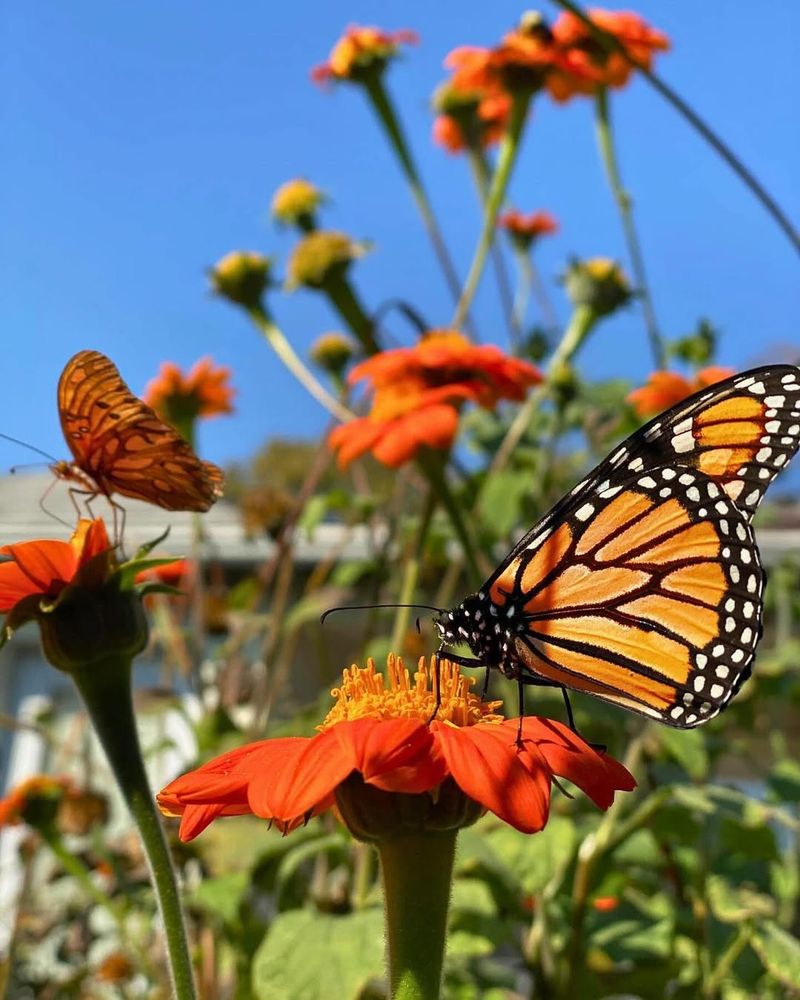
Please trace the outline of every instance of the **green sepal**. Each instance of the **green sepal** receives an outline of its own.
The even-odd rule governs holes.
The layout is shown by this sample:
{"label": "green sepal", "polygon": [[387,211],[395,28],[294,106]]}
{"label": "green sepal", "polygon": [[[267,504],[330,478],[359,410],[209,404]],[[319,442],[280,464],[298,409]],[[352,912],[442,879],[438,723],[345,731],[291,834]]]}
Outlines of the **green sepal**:
{"label": "green sepal", "polygon": [[169,596],[186,597],[186,592],[167,584],[158,582],[148,582],[137,587],[136,592],[141,598],[153,594],[165,594]]}
{"label": "green sepal", "polygon": [[28,622],[35,619],[40,610],[40,595],[29,595],[16,603],[7,615],[0,631],[0,649],[6,644],[17,630]]}
{"label": "green sepal", "polygon": [[151,551],[165,540],[169,536],[170,528],[168,525],[159,536],[152,540],[143,544],[136,552],[131,562],[135,562],[144,558]]}

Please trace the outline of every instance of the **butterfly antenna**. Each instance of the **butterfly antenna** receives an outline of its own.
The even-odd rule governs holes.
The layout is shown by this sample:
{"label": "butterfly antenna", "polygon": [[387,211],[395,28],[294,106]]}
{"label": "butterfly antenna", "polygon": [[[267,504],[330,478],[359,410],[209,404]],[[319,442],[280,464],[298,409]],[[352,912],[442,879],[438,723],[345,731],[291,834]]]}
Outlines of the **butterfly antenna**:
{"label": "butterfly antenna", "polygon": [[19,471],[23,469],[35,467],[40,467],[46,463],[38,462],[34,462],[32,463],[28,463],[18,464],[13,466],[9,468],[9,474],[14,475]]}
{"label": "butterfly antenna", "polygon": [[334,613],[342,611],[361,610],[368,610],[386,608],[396,609],[399,608],[419,608],[436,612],[441,615],[445,609],[428,605],[418,604],[407,604],[379,603],[377,604],[339,606],[326,610],[320,617],[320,624],[323,624],[328,616]]}
{"label": "butterfly antenna", "polygon": [[0,433],[0,438],[1,438],[37,453],[41,455],[50,462],[57,462],[58,459],[46,452],[26,442],[3,433]]}

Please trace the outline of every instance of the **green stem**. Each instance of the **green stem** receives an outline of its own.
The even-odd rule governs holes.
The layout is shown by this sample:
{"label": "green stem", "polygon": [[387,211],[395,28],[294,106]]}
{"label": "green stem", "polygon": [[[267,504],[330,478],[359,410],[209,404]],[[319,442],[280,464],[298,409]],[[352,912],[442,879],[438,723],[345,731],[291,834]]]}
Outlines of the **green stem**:
{"label": "green stem", "polygon": [[[399,596],[399,605],[406,605],[412,603],[418,581],[423,554],[433,514],[437,501],[436,492],[432,485],[428,491],[420,522],[413,553],[406,563],[403,580]],[[398,606],[393,629],[391,644],[391,649],[399,652],[402,646],[403,639],[408,627],[410,608]]]}
{"label": "green stem", "polygon": [[460,283],[420,176],[413,159],[408,142],[385,87],[380,72],[366,74],[364,81],[366,92],[396,154],[446,280],[455,301],[459,299]]}
{"label": "green stem", "polygon": [[94,729],[105,751],[116,780],[136,824],[144,847],[164,927],[175,1000],[195,1000],[196,996],[179,893],[169,851],[143,763],[134,714],[131,687],[131,662],[129,658],[111,656],[107,660],[93,663],[84,670],[75,670],[72,675],[86,706]]}
{"label": "green stem", "polygon": [[[550,389],[546,380],[530,393],[524,405],[519,409],[495,455],[486,476],[485,482],[503,468],[524,434],[536,409],[543,401]],[[581,305],[576,307],[568,326],[548,365],[548,374],[553,375],[564,365],[569,363],[588,335],[598,318],[595,312],[589,306]]]}
{"label": "green stem", "polygon": [[387,931],[390,992],[391,1000],[435,1000],[439,998],[446,937],[446,925],[456,841],[456,830],[443,833],[410,834],[380,841],[378,845],[383,877]]}
{"label": "green stem", "polygon": [[[571,931],[567,951],[564,996],[574,996],[578,977],[584,965],[583,934],[589,898],[593,884],[593,876],[598,862],[611,848],[620,813],[626,800],[622,797],[617,797],[601,821],[596,831],[588,835],[579,847],[573,882],[571,923]],[[624,763],[629,771],[636,771],[642,758],[647,728],[643,728],[629,746]]]}
{"label": "green stem", "polygon": [[352,285],[343,277],[329,279],[323,289],[341,317],[355,336],[359,339],[366,354],[371,355],[378,353],[381,349],[375,338],[374,331],[374,324],[360,302]]}
{"label": "green stem", "polygon": [[123,921],[119,908],[111,898],[96,885],[92,878],[89,870],[78,857],[68,850],[58,829],[52,824],[37,828],[42,838],[58,860],[64,870],[79,883],[87,895],[99,906],[109,913],[119,929],[123,929]]}
{"label": "green stem", "polygon": [[621,53],[663,97],[678,111],[740,178],[789,239],[796,250],[800,253],[800,234],[775,200],[745,165],[689,104],[659,77],[632,56],[615,36],[595,25],[580,6],[570,0],[554,0],[563,8],[571,12],[587,26],[596,40],[608,51]]}
{"label": "green stem", "polygon": [[532,94],[530,90],[514,93],[507,129],[503,137],[498,156],[497,164],[488,194],[481,231],[467,278],[459,299],[452,323],[452,327],[459,328],[468,312],[479,283],[488,253],[494,238],[497,218],[503,203],[519,148],[519,144]]}
{"label": "green stem", "polygon": [[261,306],[248,309],[249,316],[286,367],[315,400],[337,419],[344,422],[354,419],[355,415],[330,394],[307,367],[296,353],[285,335]]}
{"label": "green stem", "polygon": [[[494,241],[491,248],[493,263],[500,301],[509,330],[513,353],[518,353],[520,344],[521,325],[514,309],[514,303],[502,248],[498,242]],[[491,180],[491,168],[484,153],[479,144],[471,143],[465,147],[482,208],[485,212]]]}
{"label": "green stem", "polygon": [[478,560],[477,550],[458,503],[452,493],[439,456],[421,448],[416,460],[448,514],[452,525],[461,544],[465,561],[472,578],[476,585],[488,575],[489,566],[480,567]]}
{"label": "green stem", "polygon": [[731,942],[721,956],[713,971],[706,980],[703,986],[703,996],[710,998],[716,997],[720,987],[725,979],[730,973],[736,961],[749,944],[753,936],[753,928],[748,922],[739,927]]}
{"label": "green stem", "polygon": [[622,181],[610,118],[608,92],[607,87],[599,87],[596,93],[595,102],[596,115],[595,122],[598,144],[609,184],[618,208],[636,285],[638,289],[648,336],[656,368],[661,369],[666,367],[666,352],[657,322],[640,243],[633,217],[632,200]]}

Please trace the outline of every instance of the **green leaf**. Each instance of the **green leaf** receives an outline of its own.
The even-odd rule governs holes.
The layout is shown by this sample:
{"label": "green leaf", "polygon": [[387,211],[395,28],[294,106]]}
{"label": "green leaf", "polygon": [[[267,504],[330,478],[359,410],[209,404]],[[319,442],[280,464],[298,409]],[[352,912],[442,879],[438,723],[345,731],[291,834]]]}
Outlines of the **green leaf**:
{"label": "green leaf", "polygon": [[329,499],[327,495],[323,494],[319,494],[311,497],[306,503],[303,509],[302,515],[298,522],[298,528],[304,532],[313,541],[313,533],[328,512],[329,508]]}
{"label": "green leaf", "polygon": [[382,977],[384,968],[384,926],[382,910],[375,908],[338,916],[307,910],[294,910],[281,914],[276,918],[254,957],[252,968],[252,983],[255,996],[260,1000],[353,1000],[371,979]]}
{"label": "green leaf", "polygon": [[323,592],[315,592],[295,602],[291,609],[284,617],[282,624],[283,630],[286,634],[312,621],[318,622],[321,614],[330,604],[329,595]]}
{"label": "green leaf", "polygon": [[760,923],[757,931],[751,940],[751,945],[769,972],[784,985],[791,988],[800,988],[800,941],[775,923],[769,920]]}
{"label": "green leaf", "polygon": [[474,958],[492,954],[496,949],[496,943],[482,935],[463,930],[457,929],[449,932],[447,939],[447,951],[448,959],[459,958]]}
{"label": "green leaf", "polygon": [[781,800],[791,802],[800,802],[800,763],[790,759],[783,759],[777,763],[768,779],[769,787]]}
{"label": "green leaf", "polygon": [[542,891],[552,880],[561,878],[573,855],[576,844],[576,836],[573,823],[564,817],[552,816],[547,825],[541,832],[533,835],[525,835],[506,826],[494,830],[489,836],[490,845],[503,859],[507,867],[516,874],[523,893],[532,894]]}
{"label": "green leaf", "polygon": [[199,884],[195,892],[190,898],[190,902],[204,910],[208,914],[218,917],[231,926],[237,921],[242,900],[250,885],[250,879],[247,872],[236,872],[213,878],[205,878]]}
{"label": "green leaf", "polygon": [[304,862],[314,858],[323,853],[334,851],[340,852],[344,850],[348,842],[343,831],[339,830],[333,833],[326,833],[321,829],[318,836],[311,838],[291,848],[285,853],[278,866],[274,883],[275,890],[280,896],[289,882],[297,872]]}
{"label": "green leaf", "polygon": [[478,914],[484,916],[495,916],[497,909],[494,899],[486,883],[480,879],[468,878],[459,878],[454,881],[451,899],[451,914],[462,913]]}
{"label": "green leaf", "polygon": [[720,876],[711,876],[707,882],[707,899],[712,912],[723,923],[737,924],[747,919],[774,916],[776,908],[774,898],[745,887],[734,886]]}
{"label": "green leaf", "polygon": [[701,780],[707,776],[709,763],[705,737],[699,729],[685,731],[663,727],[658,734],[662,749],[694,780]]}
{"label": "green leaf", "polygon": [[498,473],[489,478],[484,488],[481,500],[482,515],[488,519],[494,532],[500,537],[508,534],[519,521],[521,503],[523,498],[531,489],[531,483],[515,470]]}

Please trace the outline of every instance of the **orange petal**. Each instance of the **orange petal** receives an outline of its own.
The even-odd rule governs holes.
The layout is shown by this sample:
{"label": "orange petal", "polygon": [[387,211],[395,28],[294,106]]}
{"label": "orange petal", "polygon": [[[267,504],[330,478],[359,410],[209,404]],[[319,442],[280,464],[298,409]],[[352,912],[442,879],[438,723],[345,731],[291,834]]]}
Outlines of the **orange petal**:
{"label": "orange petal", "polygon": [[354,769],[361,773],[365,781],[383,790],[410,793],[428,791],[446,778],[446,767],[440,755],[436,753],[434,741],[426,725],[421,721],[408,718],[388,719],[365,719],[336,724],[333,728],[342,747],[343,753],[350,753]]}
{"label": "orange petal", "polygon": [[334,728],[311,738],[294,738],[267,740],[251,761],[257,768],[248,785],[248,801],[253,812],[257,815],[284,823],[299,820],[329,797],[335,789],[354,768],[351,754],[343,751]]}
{"label": "orange petal", "polygon": [[[615,790],[631,791],[636,787],[636,781],[624,766],[609,756],[596,751],[564,724],[551,720],[529,717],[523,720],[523,740],[533,740],[553,773],[570,781],[579,787],[599,808],[606,809],[613,803]],[[517,725],[516,720],[507,720],[503,726]]]}
{"label": "orange petal", "polygon": [[77,570],[78,562],[75,552],[69,543],[58,540],[38,540],[29,542],[23,542],[2,547],[0,553],[11,556],[28,583],[27,594],[41,594],[55,596],[72,578]]}
{"label": "orange petal", "polygon": [[547,821],[549,810],[550,774],[543,760],[533,750],[519,751],[516,745],[516,723],[509,729],[507,725],[478,725],[463,729],[435,722],[430,726],[442,751],[453,779],[468,796],[520,831],[530,833],[540,831]]}

